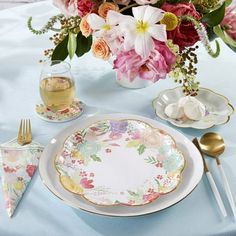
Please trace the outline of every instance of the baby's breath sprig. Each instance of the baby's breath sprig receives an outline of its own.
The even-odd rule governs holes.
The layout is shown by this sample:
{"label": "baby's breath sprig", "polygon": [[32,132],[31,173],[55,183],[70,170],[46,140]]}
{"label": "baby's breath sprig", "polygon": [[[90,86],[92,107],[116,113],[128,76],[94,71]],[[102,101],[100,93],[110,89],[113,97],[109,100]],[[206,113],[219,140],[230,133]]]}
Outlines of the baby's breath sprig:
{"label": "baby's breath sprig", "polygon": [[33,18],[31,17],[29,17],[27,24],[28,27],[31,32],[37,35],[43,34],[49,31],[50,30],[59,32],[61,30],[59,29],[54,28],[54,26],[56,23],[57,22],[64,18],[63,14],[59,14],[59,15],[54,16],[49,19],[48,21],[41,29],[37,30],[33,28],[32,23]]}
{"label": "baby's breath sprig", "polygon": [[204,46],[209,55],[213,57],[214,58],[218,57],[220,53],[220,48],[219,44],[217,40],[215,40],[216,45],[216,49],[215,53],[211,47],[208,36],[206,30],[204,26],[201,22],[198,22],[195,18],[186,15],[181,17],[182,20],[186,20],[191,22],[193,23],[196,30],[200,39],[200,40]]}

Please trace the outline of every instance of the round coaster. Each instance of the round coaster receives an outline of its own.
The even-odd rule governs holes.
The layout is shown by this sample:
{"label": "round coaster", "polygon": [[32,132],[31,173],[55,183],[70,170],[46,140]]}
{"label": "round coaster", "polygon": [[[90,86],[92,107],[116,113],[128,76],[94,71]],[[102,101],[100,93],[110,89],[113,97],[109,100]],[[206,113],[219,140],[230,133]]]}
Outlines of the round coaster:
{"label": "round coaster", "polygon": [[75,119],[81,115],[83,113],[85,105],[80,101],[78,99],[74,99],[74,100],[71,105],[63,110],[60,110],[55,112],[46,107],[43,103],[36,104],[35,110],[37,115],[42,119],[46,121],[53,122],[64,122],[69,121]]}

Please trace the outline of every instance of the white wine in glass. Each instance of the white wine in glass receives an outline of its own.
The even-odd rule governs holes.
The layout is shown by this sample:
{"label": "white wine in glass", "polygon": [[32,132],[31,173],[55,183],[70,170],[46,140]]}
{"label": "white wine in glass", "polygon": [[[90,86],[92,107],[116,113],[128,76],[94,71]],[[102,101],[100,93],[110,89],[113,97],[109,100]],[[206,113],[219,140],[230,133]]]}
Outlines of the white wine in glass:
{"label": "white wine in glass", "polygon": [[40,83],[40,94],[43,101],[46,107],[53,111],[63,110],[71,105],[75,97],[75,84],[70,71],[70,66],[67,62],[59,61],[51,61],[45,64],[41,74]]}

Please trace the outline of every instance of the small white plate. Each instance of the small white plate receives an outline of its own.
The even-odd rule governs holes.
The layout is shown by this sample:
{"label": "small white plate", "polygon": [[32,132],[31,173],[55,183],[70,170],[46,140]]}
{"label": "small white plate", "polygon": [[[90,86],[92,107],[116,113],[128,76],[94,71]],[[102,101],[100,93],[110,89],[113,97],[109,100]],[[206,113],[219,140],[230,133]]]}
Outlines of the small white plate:
{"label": "small white plate", "polygon": [[[43,153],[40,159],[39,168],[40,175],[43,182],[49,190],[66,204],[72,207],[97,214],[109,216],[135,216],[148,214],[162,210],[177,203],[190,194],[202,178],[203,170],[203,164],[201,156],[199,152],[189,139],[176,130],[151,119],[141,116],[126,114],[106,114],[104,115],[99,115],[80,120],[72,125],[63,130],[54,138],[51,141],[45,148]],[[186,165],[182,173],[182,179],[176,190],[164,196],[160,196],[158,200],[143,206],[124,206],[120,205],[116,206],[99,206],[89,202],[77,194],[71,193],[64,188],[60,182],[58,173],[54,165],[55,158],[61,150],[67,137],[79,130],[81,130],[101,120],[111,120],[113,119],[117,120],[128,119],[140,120],[155,128],[163,130],[173,137],[176,142],[177,148],[182,152],[185,158]],[[134,172],[135,170],[135,164],[134,166]]]}
{"label": "small white plate", "polygon": [[158,96],[153,102],[153,107],[155,110],[157,116],[162,119],[168,121],[175,126],[185,128],[206,129],[218,125],[224,124],[228,122],[230,118],[234,111],[234,109],[227,98],[224,96],[214,92],[214,91],[204,88],[200,88],[198,94],[196,98],[205,105],[206,109],[206,114],[201,120],[197,121],[188,120],[183,122],[184,121],[169,118],[164,111],[166,106],[172,103],[177,102],[180,98],[185,96],[182,91],[182,87],[177,87],[175,88],[162,91]]}

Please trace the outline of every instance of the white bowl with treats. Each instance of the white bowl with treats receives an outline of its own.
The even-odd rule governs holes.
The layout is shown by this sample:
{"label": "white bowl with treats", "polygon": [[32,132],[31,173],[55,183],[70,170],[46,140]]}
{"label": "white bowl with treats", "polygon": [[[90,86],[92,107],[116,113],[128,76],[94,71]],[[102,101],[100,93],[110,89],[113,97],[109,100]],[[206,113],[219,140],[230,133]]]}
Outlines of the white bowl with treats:
{"label": "white bowl with treats", "polygon": [[153,102],[153,107],[157,116],[162,119],[168,121],[172,124],[178,127],[189,128],[189,127],[197,129],[206,129],[216,125],[226,124],[235,110],[226,97],[206,88],[200,88],[197,96],[193,97],[185,95],[182,91],[182,87],[177,87],[175,88],[162,91],[158,96]]}

